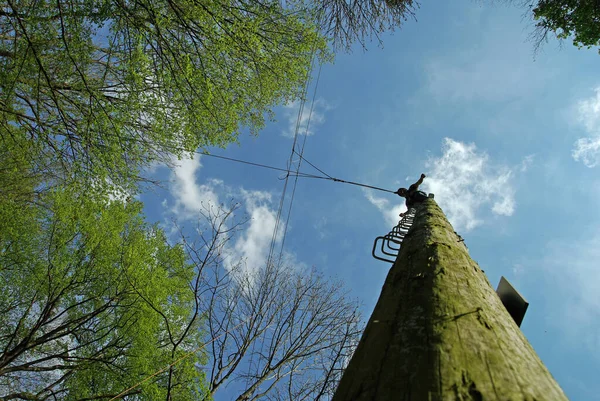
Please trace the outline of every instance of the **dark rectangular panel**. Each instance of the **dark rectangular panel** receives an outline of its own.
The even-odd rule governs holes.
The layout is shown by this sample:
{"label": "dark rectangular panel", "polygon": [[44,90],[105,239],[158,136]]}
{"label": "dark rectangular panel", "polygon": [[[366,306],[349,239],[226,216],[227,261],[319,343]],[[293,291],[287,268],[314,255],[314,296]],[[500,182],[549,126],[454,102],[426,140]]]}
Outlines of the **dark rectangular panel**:
{"label": "dark rectangular panel", "polygon": [[502,302],[509,313],[518,326],[520,327],[521,324],[529,304],[519,292],[502,276],[496,291]]}

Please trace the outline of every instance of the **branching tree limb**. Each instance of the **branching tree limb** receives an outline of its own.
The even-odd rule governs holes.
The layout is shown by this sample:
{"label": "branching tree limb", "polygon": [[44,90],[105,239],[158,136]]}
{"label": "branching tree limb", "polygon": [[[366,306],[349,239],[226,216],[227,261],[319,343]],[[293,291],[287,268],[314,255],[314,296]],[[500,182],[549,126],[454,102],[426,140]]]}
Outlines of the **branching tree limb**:
{"label": "branching tree limb", "polygon": [[[198,271],[204,272],[199,278],[197,294],[206,316],[207,336],[214,339],[209,354],[208,397],[216,396],[221,388],[232,383],[241,390],[236,400],[255,400],[260,398],[279,400],[326,399],[330,397],[360,335],[360,317],[357,304],[348,299],[340,283],[331,283],[314,269],[308,270],[286,265],[246,266],[242,261],[230,262],[229,242],[241,226],[231,216],[232,210],[222,211],[209,208],[203,215],[204,230],[199,229],[202,238],[199,243],[186,242],[186,248]],[[204,238],[204,233],[210,233],[210,239]]]}
{"label": "branching tree limb", "polygon": [[325,0],[320,2],[306,1],[306,7],[314,7],[321,27],[331,39],[335,49],[349,50],[352,44],[358,42],[364,48],[368,40],[375,38],[381,44],[381,34],[399,27],[407,20],[415,17],[415,13],[419,6],[418,2],[414,0]]}
{"label": "branching tree limb", "polygon": [[[0,221],[0,310],[6,311],[0,315],[0,399],[62,400],[67,399],[109,399],[123,391],[126,384],[131,385],[147,377],[196,347],[201,341],[201,313],[196,301],[196,294],[187,286],[195,275],[194,266],[186,262],[185,254],[180,246],[169,246],[162,231],[146,225],[140,213],[141,206],[135,202],[100,203],[88,198],[77,201],[67,188],[44,195],[44,208],[34,205],[19,211],[18,219]],[[204,363],[203,353],[199,352],[166,373],[159,375],[127,395],[139,399],[188,399],[199,392],[203,393],[203,372],[195,365]],[[5,212],[11,200],[0,199],[0,212]]]}
{"label": "branching tree limb", "polygon": [[256,134],[274,106],[299,97],[315,52],[319,55],[326,53],[326,44],[306,12],[289,13],[276,2],[249,2],[238,0],[203,2],[187,0],[84,1],[76,2],[60,0],[39,6],[36,0],[15,1],[7,0],[0,16],[0,138],[13,141],[26,148],[31,158],[55,173],[55,181],[77,180],[95,188],[104,187],[106,179],[115,185],[130,185],[138,179],[141,168],[157,161],[165,161],[206,146],[222,146],[235,140],[241,128],[248,127]]}

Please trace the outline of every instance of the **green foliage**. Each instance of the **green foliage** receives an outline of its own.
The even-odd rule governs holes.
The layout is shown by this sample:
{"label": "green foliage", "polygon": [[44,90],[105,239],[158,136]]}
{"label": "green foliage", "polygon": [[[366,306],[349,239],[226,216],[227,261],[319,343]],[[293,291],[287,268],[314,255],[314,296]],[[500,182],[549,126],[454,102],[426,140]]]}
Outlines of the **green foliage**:
{"label": "green foliage", "polygon": [[565,39],[571,37],[574,45],[580,48],[585,47],[589,48],[600,45],[600,3],[594,0],[543,0],[538,2],[537,6],[533,10],[534,16],[537,21],[537,27],[543,38],[545,38],[548,32],[554,32],[559,39]]}
{"label": "green foliage", "polygon": [[0,13],[0,134],[2,147],[9,136],[24,145],[30,158],[55,173],[54,179],[94,182],[96,186],[108,182],[123,186],[135,181],[141,168],[153,162],[211,145],[222,146],[236,140],[240,129],[247,126],[254,134],[262,127],[273,106],[298,98],[310,67],[313,52],[326,57],[326,41],[319,33],[309,12],[287,10],[277,1],[260,2],[233,0],[176,0],[165,2],[150,0],[111,2],[100,0],[62,1],[9,0]]}
{"label": "green foliage", "polygon": [[[198,347],[202,343],[201,320],[196,311],[195,293],[188,287],[195,273],[180,246],[169,246],[162,231],[145,223],[140,212],[141,204],[137,202],[108,202],[80,196],[67,189],[54,189],[43,194],[44,205],[22,203],[16,219],[3,219],[18,210],[10,208],[14,200],[7,196],[0,200],[0,292],[0,395],[26,394],[40,400],[51,398],[74,400],[101,395],[114,396]],[[131,393],[138,399],[167,399],[167,391],[173,400],[192,400],[204,389],[204,374],[194,365],[204,363],[206,357],[198,351],[180,364],[148,381]]]}
{"label": "green foliage", "polygon": [[[203,338],[203,318],[212,308],[202,303],[198,284],[215,278],[201,276],[206,263],[217,263],[223,249],[216,240],[230,231],[220,223],[201,265],[193,265],[181,246],[170,246],[162,230],[143,221],[140,202],[115,200],[115,193],[134,194],[144,167],[209,146],[224,146],[236,140],[241,129],[256,134],[272,116],[273,107],[299,98],[315,57],[320,63],[331,59],[325,34],[331,36],[334,47],[343,48],[400,23],[418,5],[412,0],[387,1],[361,0],[349,6],[345,0],[318,2],[295,0],[289,2],[244,0],[74,0],[7,0],[0,9],[0,397],[8,399],[55,400],[110,399],[136,383],[141,383],[123,398],[146,400],[180,400],[209,399],[218,385],[207,386],[201,366],[207,364],[207,355],[198,350]],[[330,324],[317,326],[328,340],[335,360],[343,360]],[[178,364],[142,382],[176,360]],[[231,354],[219,368],[231,368]],[[249,348],[242,346],[241,359]]]}

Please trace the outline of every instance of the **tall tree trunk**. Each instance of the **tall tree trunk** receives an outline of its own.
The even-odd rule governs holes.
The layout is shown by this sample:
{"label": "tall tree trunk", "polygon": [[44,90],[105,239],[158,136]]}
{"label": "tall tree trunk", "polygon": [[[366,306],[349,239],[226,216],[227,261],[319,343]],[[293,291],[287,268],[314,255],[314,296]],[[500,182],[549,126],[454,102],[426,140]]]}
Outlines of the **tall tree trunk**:
{"label": "tall tree trunk", "polygon": [[567,398],[508,313],[480,268],[470,257],[465,246],[433,199],[428,199],[419,205],[413,225],[404,239],[397,259],[388,275],[378,302],[332,401],[401,400],[496,400],[525,401],[544,400],[561,401]]}

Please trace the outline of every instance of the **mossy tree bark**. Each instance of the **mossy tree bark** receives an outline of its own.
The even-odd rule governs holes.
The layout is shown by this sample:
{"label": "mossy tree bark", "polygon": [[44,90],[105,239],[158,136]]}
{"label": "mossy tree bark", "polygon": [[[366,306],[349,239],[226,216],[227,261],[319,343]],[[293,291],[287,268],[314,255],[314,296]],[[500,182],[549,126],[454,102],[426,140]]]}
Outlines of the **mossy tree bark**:
{"label": "mossy tree bark", "polygon": [[567,398],[504,307],[483,272],[470,257],[464,244],[454,230],[435,201],[429,199],[419,205],[413,224],[402,245],[397,259],[388,275],[378,302],[332,401],[401,400],[483,400],[522,401],[546,400],[561,401]]}

